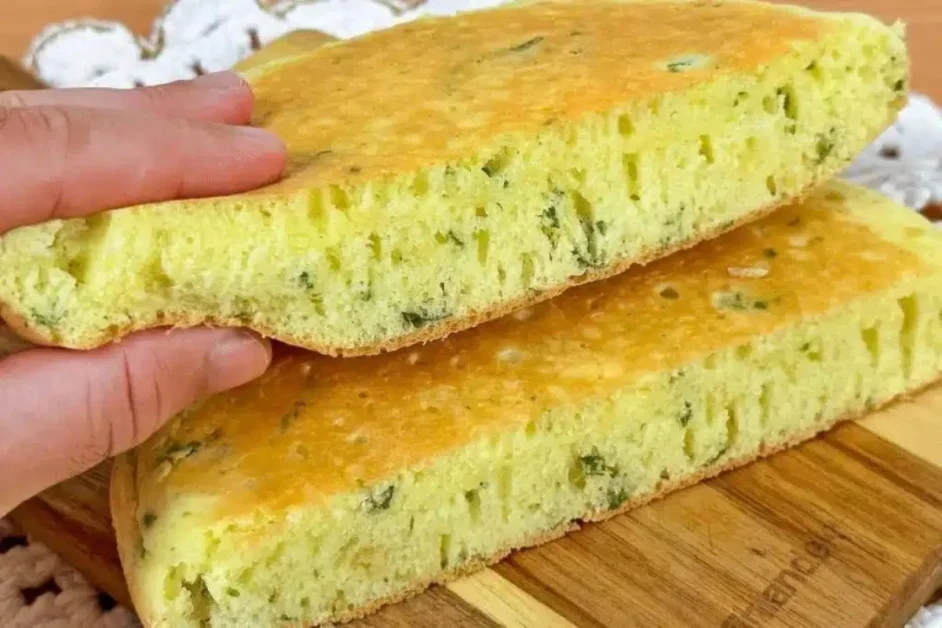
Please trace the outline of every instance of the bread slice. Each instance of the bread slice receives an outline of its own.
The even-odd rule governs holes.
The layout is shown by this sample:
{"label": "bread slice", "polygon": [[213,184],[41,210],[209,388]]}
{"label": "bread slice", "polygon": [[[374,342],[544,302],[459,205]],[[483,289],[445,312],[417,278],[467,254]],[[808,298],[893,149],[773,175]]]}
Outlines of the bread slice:
{"label": "bread slice", "polygon": [[170,202],[19,229],[0,238],[0,301],[4,318],[35,341],[86,349],[148,326],[210,324],[246,326],[289,343],[332,355],[370,354],[436,338],[554,296],[573,284],[599,279],[713,236],[797,196],[841,169],[887,125],[904,101],[908,71],[907,53],[899,32],[863,15],[817,13],[792,7],[748,2],[582,0],[534,3],[419,21],[266,63],[247,71],[257,93],[257,124],[281,134],[291,150],[286,179],[256,192],[224,198]]}
{"label": "bread slice", "polygon": [[293,351],[282,354],[261,381],[193,407],[114,467],[112,505],[121,558],[139,614],[148,627],[305,625],[349,619],[496,560],[510,551],[564,534],[578,520],[598,520],[802,440],[935,381],[942,369],[942,234],[918,215],[864,190],[833,182],[805,202],[695,248],[427,346],[368,358],[340,359]]}

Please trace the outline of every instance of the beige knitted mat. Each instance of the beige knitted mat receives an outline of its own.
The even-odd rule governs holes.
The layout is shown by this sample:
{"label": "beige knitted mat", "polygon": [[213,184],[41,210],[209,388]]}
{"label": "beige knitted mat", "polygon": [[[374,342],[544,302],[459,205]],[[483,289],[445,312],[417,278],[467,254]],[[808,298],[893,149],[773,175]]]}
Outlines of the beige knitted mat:
{"label": "beige knitted mat", "polygon": [[0,625],[4,628],[83,628],[87,627],[120,628],[140,626],[134,614],[118,606],[111,597],[92,588],[83,577],[40,543],[33,542],[17,531],[6,519],[0,519]]}

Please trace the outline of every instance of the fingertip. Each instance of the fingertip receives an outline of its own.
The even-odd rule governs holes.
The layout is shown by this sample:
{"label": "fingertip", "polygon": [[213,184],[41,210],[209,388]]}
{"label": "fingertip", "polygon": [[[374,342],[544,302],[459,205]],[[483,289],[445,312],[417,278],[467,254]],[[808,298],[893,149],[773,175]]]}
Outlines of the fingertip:
{"label": "fingertip", "polygon": [[226,132],[232,136],[237,149],[252,166],[250,170],[240,174],[241,181],[250,181],[254,183],[253,187],[270,183],[277,180],[284,174],[288,158],[288,151],[285,142],[277,135],[267,130],[255,127],[243,126],[241,127],[226,127]]}
{"label": "fingertip", "polygon": [[206,113],[195,117],[226,124],[239,125],[250,123],[255,101],[254,92],[246,80],[240,75],[231,71],[224,71],[204,75],[188,81],[189,87],[204,95],[203,96],[211,105]]}
{"label": "fingertip", "polygon": [[247,142],[253,144],[256,150],[277,155],[284,155],[288,151],[285,142],[276,134],[266,129],[250,126],[239,126],[230,128]]}
{"label": "fingertip", "polygon": [[247,89],[251,91],[247,83],[242,76],[235,72],[230,70],[214,72],[201,75],[190,82],[195,86],[207,89],[224,90],[222,91]]}
{"label": "fingertip", "polygon": [[208,379],[209,394],[213,394],[237,387],[247,383],[264,374],[272,360],[272,347],[268,340],[252,332],[242,329],[220,329],[215,331],[217,335],[215,342],[207,357]]}

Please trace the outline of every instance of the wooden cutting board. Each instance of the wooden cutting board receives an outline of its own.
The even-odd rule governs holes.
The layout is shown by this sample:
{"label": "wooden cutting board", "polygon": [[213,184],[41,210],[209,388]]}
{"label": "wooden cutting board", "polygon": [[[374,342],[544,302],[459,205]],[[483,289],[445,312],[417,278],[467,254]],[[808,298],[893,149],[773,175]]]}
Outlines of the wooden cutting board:
{"label": "wooden cutting board", "polygon": [[[860,424],[848,424],[810,443],[702,484],[603,523],[589,525],[556,542],[515,554],[495,567],[388,608],[354,626],[436,627],[441,626],[550,628],[554,627],[685,626],[751,627],[782,626],[835,627],[900,626],[942,586],[942,388],[936,388],[910,402],[898,404]],[[106,466],[52,489],[13,512],[14,522],[58,553],[117,600],[128,602],[108,515]]]}

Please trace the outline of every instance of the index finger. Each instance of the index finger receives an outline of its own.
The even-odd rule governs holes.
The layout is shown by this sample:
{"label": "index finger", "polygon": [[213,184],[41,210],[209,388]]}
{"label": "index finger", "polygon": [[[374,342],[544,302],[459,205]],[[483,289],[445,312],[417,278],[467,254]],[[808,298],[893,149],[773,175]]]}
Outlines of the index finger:
{"label": "index finger", "polygon": [[277,137],[259,129],[213,124],[132,111],[52,107],[0,108],[0,232],[57,218],[79,217],[110,209],[158,201],[230,194],[250,190],[279,179],[287,160],[285,146]]}
{"label": "index finger", "polygon": [[253,101],[252,88],[235,72],[221,72],[201,76],[193,80],[177,81],[161,85],[131,89],[83,88],[28,90],[15,90],[0,92],[0,109],[46,106],[77,107],[147,111],[173,117],[233,124],[245,124],[250,120]]}

